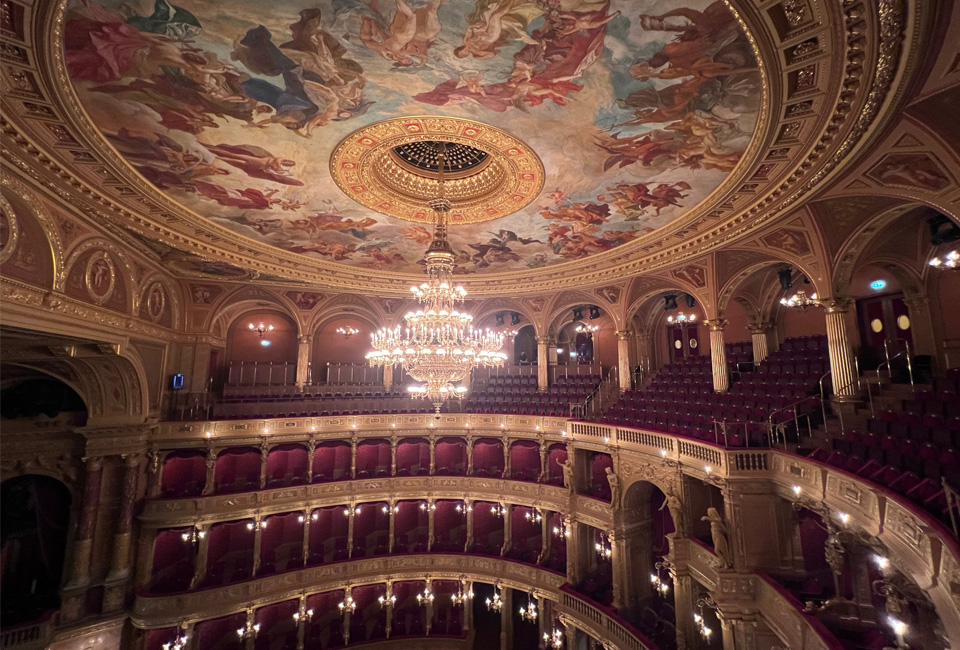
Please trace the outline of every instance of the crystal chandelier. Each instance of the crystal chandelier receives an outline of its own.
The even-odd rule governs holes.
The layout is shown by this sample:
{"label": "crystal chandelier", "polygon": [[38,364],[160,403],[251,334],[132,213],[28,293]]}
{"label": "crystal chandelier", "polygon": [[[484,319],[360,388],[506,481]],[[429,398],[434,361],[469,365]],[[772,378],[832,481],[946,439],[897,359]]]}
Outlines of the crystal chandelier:
{"label": "crystal chandelier", "polygon": [[501,352],[505,335],[489,330],[482,331],[471,327],[472,316],[454,308],[463,301],[466,293],[462,286],[454,286],[453,279],[456,257],[447,239],[447,214],[452,208],[451,202],[444,197],[444,175],[446,156],[446,143],[428,143],[436,148],[437,174],[439,197],[430,201],[435,223],[434,237],[424,257],[428,281],[410,289],[423,308],[405,315],[406,328],[382,329],[372,335],[372,351],[365,355],[371,365],[389,367],[398,364],[415,380],[425,384],[408,388],[411,393],[431,400],[438,418],[442,404],[449,398],[460,398],[467,388],[453,384],[467,378],[474,367],[493,367],[502,365],[507,355]]}
{"label": "crystal chandelier", "polygon": [[528,605],[526,608],[522,607],[519,608],[519,613],[521,620],[528,622],[536,622],[538,615],[537,603],[532,595],[528,598]]}
{"label": "crystal chandelier", "polygon": [[819,306],[821,302],[815,292],[808,297],[803,289],[798,289],[796,293],[788,298],[786,296],[779,301],[781,305],[792,308],[797,308],[803,310],[812,306]]}
{"label": "crystal chandelier", "polygon": [[951,250],[941,257],[934,257],[929,261],[929,265],[935,268],[942,269],[953,269],[960,268],[960,251],[956,250]]}

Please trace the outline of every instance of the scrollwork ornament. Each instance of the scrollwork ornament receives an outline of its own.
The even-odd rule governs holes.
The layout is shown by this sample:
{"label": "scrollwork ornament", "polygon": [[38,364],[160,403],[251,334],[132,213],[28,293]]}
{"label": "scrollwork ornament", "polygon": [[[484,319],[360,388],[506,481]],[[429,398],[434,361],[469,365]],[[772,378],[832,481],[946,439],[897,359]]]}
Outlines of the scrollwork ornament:
{"label": "scrollwork ornament", "polygon": [[0,264],[6,262],[13,254],[17,246],[19,235],[19,229],[16,215],[8,201],[0,195]]}

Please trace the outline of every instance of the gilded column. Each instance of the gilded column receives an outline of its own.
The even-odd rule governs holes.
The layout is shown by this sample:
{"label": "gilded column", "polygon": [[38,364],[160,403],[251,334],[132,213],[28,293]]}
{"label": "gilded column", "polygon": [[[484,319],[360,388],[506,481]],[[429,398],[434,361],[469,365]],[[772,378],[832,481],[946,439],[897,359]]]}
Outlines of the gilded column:
{"label": "gilded column", "polygon": [[308,485],[313,483],[313,469],[315,457],[316,445],[316,440],[312,438],[307,442],[308,463],[307,464],[306,482]]}
{"label": "gilded column", "polygon": [[198,539],[195,547],[196,551],[194,569],[194,574],[191,582],[190,589],[197,589],[202,582],[206,574],[207,562],[209,547],[209,530],[205,530],[199,525],[197,525],[198,533],[201,531],[207,533]]}
{"label": "gilded column", "polygon": [[510,547],[512,540],[512,524],[511,520],[512,504],[500,502],[500,506],[503,512],[503,521],[504,539],[500,555],[505,556]]}
{"label": "gilded column", "polygon": [[653,363],[651,353],[651,346],[652,338],[649,332],[643,331],[638,331],[635,336],[636,345],[637,363],[641,368],[642,374],[640,381],[645,380],[652,370]]}
{"label": "gilded column", "polygon": [[261,562],[262,530],[265,524],[258,514],[254,524],[254,531],[255,535],[254,539],[253,560],[253,569],[252,574],[254,577],[258,575]]}
{"label": "gilded column", "polygon": [[[426,621],[425,630],[427,636],[429,636],[431,631],[433,614],[433,601],[429,600],[426,601],[425,612],[425,617]],[[432,579],[428,577],[425,581],[425,588],[428,593],[432,593]]]}
{"label": "gilded column", "polygon": [[550,343],[550,338],[546,336],[540,336],[536,337],[538,354],[537,358],[538,368],[538,389],[542,392],[548,391],[549,385],[549,364],[548,347]]}
{"label": "gilded column", "polygon": [[904,302],[908,308],[910,321],[909,328],[912,332],[912,353],[918,355],[937,356],[936,340],[932,327],[932,321],[929,310],[929,299],[923,295],[904,298]]}
{"label": "gilded column", "polygon": [[215,472],[217,457],[217,453],[211,444],[208,448],[206,460],[206,479],[202,494],[205,495],[212,495],[215,490]]}
{"label": "gilded column", "polygon": [[395,514],[396,504],[395,500],[392,499],[388,500],[388,513],[389,517],[388,522],[388,532],[389,536],[388,547],[388,552],[393,554],[395,545]]}
{"label": "gilded column", "polygon": [[351,504],[348,515],[348,536],[347,540],[348,550],[348,559],[352,558],[354,535],[354,523],[356,508],[355,504]]}
{"label": "gilded column", "polygon": [[121,485],[120,503],[115,526],[111,563],[111,568],[106,580],[107,583],[104,596],[104,611],[115,611],[123,607],[126,591],[126,585],[130,572],[131,546],[134,506],[137,498],[141,456],[137,454],[122,455],[124,468]]}
{"label": "gilded column", "polygon": [[310,543],[310,527],[312,514],[309,508],[307,508],[302,515],[303,519],[303,532],[302,555],[302,566],[306,567],[309,559]]}
{"label": "gilded column", "polygon": [[846,315],[852,303],[851,299],[842,297],[824,300],[822,304],[825,311],[829,356],[834,396],[839,401],[849,401],[856,400],[859,394],[858,379],[856,373],[854,359],[848,337],[846,323]]}
{"label": "gilded column", "polygon": [[472,436],[467,436],[466,439],[467,463],[467,476],[472,476],[474,467],[473,464],[473,440]]}
{"label": "gilded column", "polygon": [[769,354],[768,345],[769,336],[772,329],[770,323],[758,323],[756,324],[751,324],[748,328],[751,334],[753,358],[754,363],[758,364],[765,360]]}
{"label": "gilded column", "polygon": [[435,538],[435,501],[430,497],[427,502],[428,520],[428,543],[427,547],[428,551],[432,550],[434,544]]}
{"label": "gilded column", "polygon": [[[462,624],[464,632],[469,632],[473,626],[473,600],[469,598],[464,601],[463,609]],[[462,581],[464,594],[469,594],[473,592],[473,581]]]}
{"label": "gilded column", "polygon": [[704,324],[708,327],[710,335],[711,353],[711,361],[713,377],[713,383],[714,391],[718,393],[722,393],[727,391],[729,387],[729,375],[727,367],[724,338],[723,331],[727,323],[726,320],[718,318],[704,321]]}
{"label": "gilded column", "polygon": [[566,530],[570,532],[566,542],[567,570],[567,580],[571,585],[575,585],[579,584],[581,575],[582,554],[581,549],[582,544],[581,535],[581,526],[572,516],[568,515],[564,517],[564,522]]}
{"label": "gilded column", "polygon": [[356,437],[351,437],[351,471],[350,478],[355,480],[356,476],[356,470],[357,450],[358,442]]}
{"label": "gilded column", "polygon": [[429,473],[431,476],[435,474],[436,468],[436,443],[437,441],[435,436],[430,436],[429,441],[429,448],[430,454],[429,459]]}
{"label": "gilded column", "polygon": [[468,552],[473,543],[473,525],[472,504],[472,500],[468,499],[463,500],[466,519],[466,538],[464,551]]}
{"label": "gilded column", "polygon": [[312,335],[303,335],[298,338],[297,364],[296,369],[296,385],[301,388],[307,384],[310,380],[308,371],[310,366],[310,358]]}
{"label": "gilded column", "polygon": [[626,391],[632,389],[632,373],[634,365],[634,361],[630,343],[632,333],[628,330],[620,330],[615,332],[617,339],[618,363],[619,387],[621,391]]}
{"label": "gilded column", "polygon": [[501,616],[500,643],[501,650],[512,650],[514,646],[513,641],[513,589],[508,587],[503,587],[501,597],[502,601]]}
{"label": "gilded column", "polygon": [[152,448],[148,453],[148,481],[146,493],[148,497],[155,497],[160,495],[162,490],[162,467],[166,456],[166,452],[162,452],[156,448]]}
{"label": "gilded column", "polygon": [[674,606],[676,618],[677,645],[679,650],[691,649],[697,647],[699,635],[693,616],[694,612],[693,581],[688,570],[675,568],[671,570],[673,585]]}
{"label": "gilded column", "polygon": [[391,440],[391,473],[390,475],[395,477],[397,474],[397,454],[398,440],[395,436]]}
{"label": "gilded column", "polygon": [[538,482],[546,482],[549,475],[548,470],[548,448],[546,443],[541,439],[539,447],[540,461],[540,472],[538,476]]}
{"label": "gilded column", "polygon": [[512,469],[511,468],[510,439],[506,436],[503,441],[504,467],[502,478],[507,479],[511,478]]}
{"label": "gilded column", "polygon": [[103,473],[102,458],[98,457],[90,457],[85,459],[86,467],[85,484],[74,547],[74,561],[71,579],[66,588],[75,588],[82,587],[88,584],[90,580],[90,572],[94,538],[99,511]]}
{"label": "gilded column", "polygon": [[259,487],[262,491],[266,486],[267,468],[267,464],[269,453],[269,444],[265,437],[261,442],[260,448],[261,458],[260,468]]}
{"label": "gilded column", "polygon": [[548,511],[542,511],[541,528],[541,551],[538,559],[538,563],[542,563],[545,559],[549,557],[551,548],[551,532],[549,528],[549,522],[551,518],[551,513]]}

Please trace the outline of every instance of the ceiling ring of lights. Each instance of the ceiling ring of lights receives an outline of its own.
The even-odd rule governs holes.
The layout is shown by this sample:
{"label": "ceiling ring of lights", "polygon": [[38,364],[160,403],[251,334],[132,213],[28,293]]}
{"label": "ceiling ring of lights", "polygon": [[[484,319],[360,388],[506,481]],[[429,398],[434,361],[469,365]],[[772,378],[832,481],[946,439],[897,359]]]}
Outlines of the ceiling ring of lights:
{"label": "ceiling ring of lights", "polygon": [[338,144],[330,158],[330,171],[339,188],[348,196],[362,205],[382,214],[419,223],[430,223],[433,217],[425,203],[437,195],[438,185],[435,171],[420,169],[400,152],[410,153],[418,150],[417,143],[443,142],[468,156],[470,162],[446,175],[445,194],[455,206],[449,215],[450,224],[482,222],[507,216],[530,204],[540,194],[544,184],[544,167],[536,153],[521,140],[497,128],[467,119],[437,116],[418,116],[391,119],[372,124],[353,132]]}

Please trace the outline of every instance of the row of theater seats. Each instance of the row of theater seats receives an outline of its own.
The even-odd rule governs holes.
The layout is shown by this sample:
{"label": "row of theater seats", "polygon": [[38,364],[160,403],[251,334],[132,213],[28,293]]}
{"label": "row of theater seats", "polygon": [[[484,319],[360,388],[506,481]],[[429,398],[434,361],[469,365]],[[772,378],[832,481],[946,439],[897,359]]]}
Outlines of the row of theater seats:
{"label": "row of theater seats", "polygon": [[498,413],[560,417],[568,417],[571,404],[582,403],[595,389],[601,380],[601,375],[592,374],[575,376],[561,377],[545,392],[539,392],[536,376],[492,376],[488,383],[474,388],[462,405],[462,411],[469,413]]}
{"label": "row of theater seats", "polygon": [[[656,643],[660,650],[675,650],[677,646],[676,615],[674,608],[665,598],[654,597],[642,605],[640,617],[636,624],[637,628]],[[672,601],[672,591],[667,594]]]}
{"label": "row of theater seats", "polygon": [[213,409],[213,417],[217,419],[241,419],[253,417],[278,418],[287,417],[331,417],[368,414],[408,414],[427,413],[433,410],[432,404],[424,400],[412,398],[407,393],[401,396],[336,398],[330,400],[318,401],[311,399],[284,398],[272,399],[253,398],[243,399],[227,399],[216,402]]}
{"label": "row of theater seats", "polygon": [[[712,368],[710,356],[698,356],[664,366],[646,389],[625,392],[617,403],[603,415],[602,421],[612,424],[650,428],[728,446],[761,446],[769,443],[770,423],[777,424],[794,419],[794,405],[799,412],[815,416],[818,410],[819,381],[824,367],[829,367],[825,337],[806,337],[786,340],[782,348],[754,367],[733,374],[728,393],[718,394],[713,392]],[[802,361],[793,360],[799,356],[803,357]],[[727,423],[720,427],[714,423]]]}

